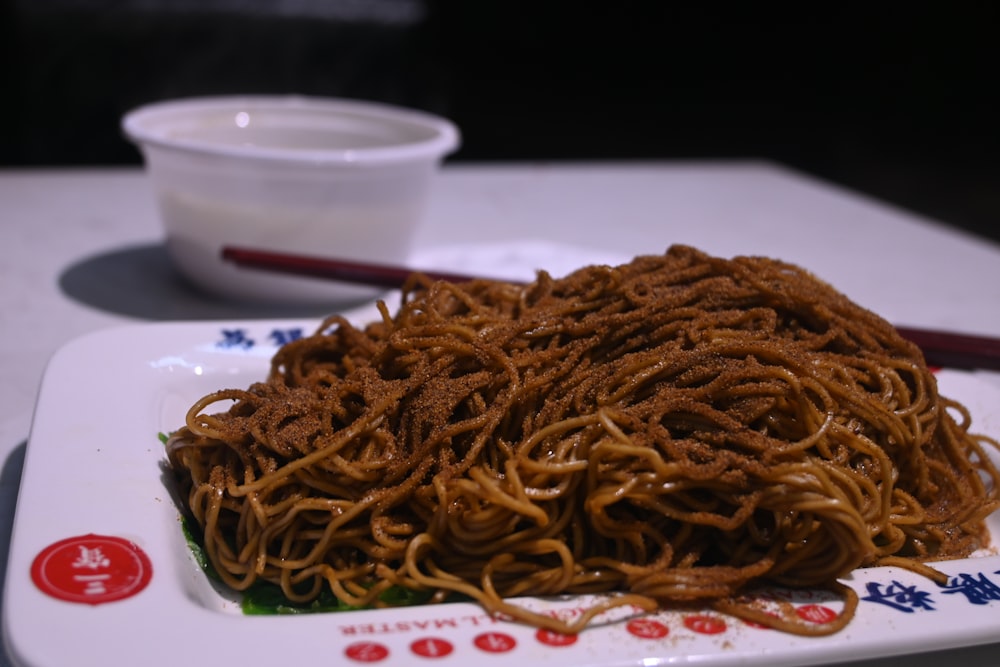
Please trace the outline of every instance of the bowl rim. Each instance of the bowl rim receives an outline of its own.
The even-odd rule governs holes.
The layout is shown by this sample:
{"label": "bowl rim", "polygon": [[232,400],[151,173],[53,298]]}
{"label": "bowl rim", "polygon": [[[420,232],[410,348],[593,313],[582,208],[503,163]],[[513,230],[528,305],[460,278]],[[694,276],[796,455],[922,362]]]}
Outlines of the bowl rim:
{"label": "bowl rim", "polygon": [[[222,95],[170,99],[146,104],[131,109],[122,116],[121,128],[125,136],[142,150],[148,147],[212,156],[318,166],[373,166],[440,159],[457,149],[460,143],[460,131],[449,119],[424,111],[378,102],[355,99],[296,95]],[[433,134],[428,138],[396,145],[364,148],[333,149],[286,148],[216,143],[198,139],[170,137],[165,134],[162,121],[174,115],[203,111],[234,110],[250,106],[274,110],[323,111],[360,115],[373,120],[384,120],[428,130]]]}

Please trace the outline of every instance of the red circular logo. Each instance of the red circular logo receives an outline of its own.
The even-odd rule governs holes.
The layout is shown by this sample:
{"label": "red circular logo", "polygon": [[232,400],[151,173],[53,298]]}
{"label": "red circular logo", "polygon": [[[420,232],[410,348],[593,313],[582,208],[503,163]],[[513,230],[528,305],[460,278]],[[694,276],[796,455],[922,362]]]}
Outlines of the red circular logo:
{"label": "red circular logo", "polygon": [[560,633],[549,629],[541,628],[536,633],[536,639],[541,643],[550,646],[558,647],[563,646],[569,646],[577,642],[577,635]]}
{"label": "red circular logo", "polygon": [[727,625],[723,619],[713,616],[705,614],[697,614],[684,617],[683,624],[689,629],[697,633],[709,635],[719,634],[726,631]]}
{"label": "red circular logo", "polygon": [[656,620],[647,618],[631,619],[626,625],[626,630],[632,635],[639,638],[648,639],[659,639],[665,637],[669,634],[669,627],[666,625]]}
{"label": "red circular logo", "polygon": [[388,648],[381,644],[374,642],[363,641],[352,644],[347,647],[344,652],[347,657],[360,662],[377,662],[387,658],[389,654]]}
{"label": "red circular logo", "polygon": [[481,650],[490,653],[503,653],[514,649],[516,645],[515,638],[505,633],[495,632],[487,632],[476,636],[474,639],[474,645]]}
{"label": "red circular logo", "polygon": [[813,604],[808,604],[800,607],[796,608],[796,614],[804,620],[819,624],[829,623],[833,621],[837,618],[837,612],[825,606]]}
{"label": "red circular logo", "polygon": [[150,581],[152,574],[152,564],[147,555],[135,544],[122,538],[89,534],[59,541],[45,548],[34,559],[31,570],[32,579],[38,588],[47,594],[64,601],[97,605],[130,597],[140,592]]}
{"label": "red circular logo", "polygon": [[443,639],[432,637],[415,640],[410,647],[412,652],[420,656],[427,658],[442,658],[450,654],[453,650],[453,645],[448,641]]}

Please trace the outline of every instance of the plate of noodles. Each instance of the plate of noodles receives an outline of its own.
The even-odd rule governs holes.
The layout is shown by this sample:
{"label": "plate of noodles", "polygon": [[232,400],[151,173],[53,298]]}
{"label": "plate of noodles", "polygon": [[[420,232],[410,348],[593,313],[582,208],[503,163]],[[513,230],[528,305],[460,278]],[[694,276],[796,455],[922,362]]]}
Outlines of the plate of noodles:
{"label": "plate of noodles", "polygon": [[682,246],[617,267],[588,267],[563,278],[542,275],[527,287],[485,280],[460,286],[417,281],[402,298],[317,322],[292,320],[141,324],[98,332],[72,342],[55,355],[46,371],[25,458],[3,605],[5,645],[16,665],[275,662],[326,656],[338,664],[545,665],[788,665],[895,655],[992,642],[1000,619],[1000,557],[988,537],[999,534],[995,440],[1000,431],[1000,389],[967,372],[930,368],[890,326],[798,268],[762,257],[720,260]]}

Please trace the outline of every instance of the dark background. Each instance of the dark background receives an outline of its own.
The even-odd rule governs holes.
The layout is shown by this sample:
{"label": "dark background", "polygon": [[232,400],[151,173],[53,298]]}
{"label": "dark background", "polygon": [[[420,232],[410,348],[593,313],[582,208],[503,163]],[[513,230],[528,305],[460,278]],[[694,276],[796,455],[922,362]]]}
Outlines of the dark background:
{"label": "dark background", "polygon": [[464,144],[452,161],[618,159],[767,158],[1000,241],[1000,110],[995,89],[1000,81],[1000,11],[995,3],[885,3],[807,10],[712,3],[695,9],[668,2],[508,2],[489,0],[0,0],[2,80],[0,167],[139,164],[139,153],[120,136],[120,114],[139,104],[169,97],[230,93],[293,93],[364,98],[418,107],[450,117],[462,128]]}

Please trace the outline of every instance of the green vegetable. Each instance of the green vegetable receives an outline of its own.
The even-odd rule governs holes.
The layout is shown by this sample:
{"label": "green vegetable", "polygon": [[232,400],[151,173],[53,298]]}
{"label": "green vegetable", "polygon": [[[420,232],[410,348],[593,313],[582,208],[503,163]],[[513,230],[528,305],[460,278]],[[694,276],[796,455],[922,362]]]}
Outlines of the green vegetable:
{"label": "green vegetable", "polygon": [[[336,598],[328,588],[324,588],[318,598],[308,603],[296,603],[289,601],[278,585],[264,581],[258,581],[242,592],[241,607],[244,614],[252,615],[301,614],[356,610],[362,608],[346,604]],[[195,560],[206,576],[215,581],[222,581],[205,552],[202,541],[196,527],[188,517],[183,517],[181,523],[183,535]],[[422,591],[415,591],[399,586],[393,586],[379,596],[380,601],[390,606],[413,606],[427,603],[433,593]]]}
{"label": "green vegetable", "polygon": [[[244,614],[252,615],[299,614],[343,611],[360,609],[360,607],[348,605],[336,598],[328,588],[324,588],[317,599],[309,603],[301,604],[289,601],[278,585],[264,581],[258,581],[242,592],[241,608]],[[207,577],[216,582],[222,582],[222,579],[212,564],[205,551],[201,531],[189,516],[182,516],[181,527],[184,538],[196,562]],[[413,606],[427,603],[430,599],[432,592],[416,591],[394,585],[379,596],[380,601],[390,606]],[[159,440],[165,444],[169,438],[168,434],[158,433]]]}

